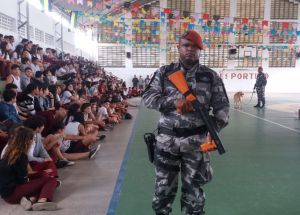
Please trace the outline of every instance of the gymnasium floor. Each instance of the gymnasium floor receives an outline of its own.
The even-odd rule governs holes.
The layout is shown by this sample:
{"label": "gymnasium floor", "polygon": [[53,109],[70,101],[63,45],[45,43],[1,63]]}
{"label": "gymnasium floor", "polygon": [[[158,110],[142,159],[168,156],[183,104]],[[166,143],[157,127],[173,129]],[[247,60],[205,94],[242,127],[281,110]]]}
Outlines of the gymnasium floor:
{"label": "gymnasium floor", "polygon": [[[245,97],[242,110],[231,109],[230,125],[220,134],[227,152],[221,156],[214,152],[212,156],[212,162],[214,170],[214,180],[204,187],[207,197],[206,214],[211,215],[300,215],[300,184],[300,121],[296,115],[296,108],[300,108],[300,94],[267,94],[267,106],[264,110],[252,108],[256,100],[256,94],[250,102],[250,94]],[[0,200],[0,215],[36,214],[41,215],[67,215],[71,214],[80,215],[153,215],[151,204],[153,190],[154,174],[153,166],[149,163],[143,137],[144,133],[154,130],[160,113],[141,107],[129,109],[134,116],[133,120],[125,121],[109,134],[99,153],[93,161],[77,161],[75,166],[64,169],[59,172],[64,183],[55,194],[55,201],[59,203],[60,210],[53,212],[24,212],[19,205],[12,206],[7,204]],[[179,195],[178,194],[173,207],[173,215],[180,215]]]}
{"label": "gymnasium floor", "polygon": [[[220,134],[228,153],[221,156],[214,152],[212,162],[214,169],[214,180],[204,187],[207,197],[206,214],[211,215],[300,215],[300,187],[299,183],[300,179],[300,121],[297,117],[295,108],[300,108],[300,95],[284,94],[267,95],[267,107],[263,109],[252,108],[256,101],[256,94],[250,103],[250,93],[245,96],[242,110],[231,109],[230,125]],[[119,175],[119,183],[115,190],[108,215],[152,215],[151,202],[153,190],[154,172],[153,167],[148,161],[146,150],[143,140],[143,133],[154,130],[159,114],[153,111],[142,108],[138,116],[135,126],[135,130],[129,143],[129,149],[123,163],[123,171]],[[173,215],[181,215],[178,194],[173,207]]]}

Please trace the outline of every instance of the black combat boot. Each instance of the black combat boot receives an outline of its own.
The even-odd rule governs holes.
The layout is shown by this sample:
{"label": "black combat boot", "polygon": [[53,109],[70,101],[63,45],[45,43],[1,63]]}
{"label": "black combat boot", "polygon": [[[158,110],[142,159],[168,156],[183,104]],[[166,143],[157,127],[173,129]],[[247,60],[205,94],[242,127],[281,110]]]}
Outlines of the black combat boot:
{"label": "black combat boot", "polygon": [[260,103],[261,101],[262,100],[258,99],[258,103],[253,107],[258,108],[260,107]]}
{"label": "black combat boot", "polygon": [[260,108],[264,108],[265,104],[265,99],[263,97],[262,102],[262,106],[261,104]]}

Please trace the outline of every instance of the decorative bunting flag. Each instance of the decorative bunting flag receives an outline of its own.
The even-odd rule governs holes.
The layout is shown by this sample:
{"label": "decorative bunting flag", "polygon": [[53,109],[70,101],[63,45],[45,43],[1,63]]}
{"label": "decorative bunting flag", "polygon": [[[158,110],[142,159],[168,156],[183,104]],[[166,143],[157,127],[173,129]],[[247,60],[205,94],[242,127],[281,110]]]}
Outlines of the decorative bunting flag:
{"label": "decorative bunting flag", "polygon": [[93,0],[87,0],[87,6],[91,8],[93,7]]}
{"label": "decorative bunting flag", "polygon": [[137,11],[139,9],[140,5],[138,3],[134,3],[132,6],[133,10]]}
{"label": "decorative bunting flag", "polygon": [[78,15],[78,11],[74,11],[72,12],[71,13],[71,22],[70,20],[71,27],[72,32],[75,28],[76,26],[77,28],[77,21]]}
{"label": "decorative bunting flag", "polygon": [[75,6],[75,0],[68,0],[69,5],[70,4],[74,4]]}
{"label": "decorative bunting flag", "polygon": [[164,10],[163,10],[165,14],[170,14],[170,9],[168,8],[164,8]]}
{"label": "decorative bunting flag", "polygon": [[50,1],[49,3],[49,0],[40,0],[40,2],[42,6],[43,9],[41,10],[46,11],[51,11],[52,9],[52,4],[51,0]]}
{"label": "decorative bunting flag", "polygon": [[242,24],[248,24],[248,19],[246,18],[242,18]]}
{"label": "decorative bunting flag", "polygon": [[289,23],[287,22],[282,22],[282,27],[286,29],[290,28],[289,27]]}
{"label": "decorative bunting flag", "polygon": [[202,17],[204,19],[208,20],[209,19],[209,15],[210,14],[204,13]]}
{"label": "decorative bunting flag", "polygon": [[77,5],[81,5],[79,4],[83,5],[83,0],[77,0]]}
{"label": "decorative bunting flag", "polygon": [[268,26],[268,21],[267,20],[263,20],[262,22],[262,26]]}

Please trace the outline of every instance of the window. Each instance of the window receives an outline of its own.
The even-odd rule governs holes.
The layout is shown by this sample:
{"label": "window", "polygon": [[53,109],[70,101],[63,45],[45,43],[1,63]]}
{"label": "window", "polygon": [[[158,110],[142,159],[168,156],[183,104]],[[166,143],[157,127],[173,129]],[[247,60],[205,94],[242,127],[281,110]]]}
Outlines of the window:
{"label": "window", "polygon": [[282,47],[272,47],[272,49],[269,53],[269,67],[295,67],[296,63],[295,49]]}
{"label": "window", "polygon": [[33,26],[29,26],[29,33],[30,39],[33,39],[34,37],[34,30]]}
{"label": "window", "polygon": [[135,45],[137,46],[133,46],[133,53],[132,60],[134,69],[135,68],[158,68],[160,65],[160,57],[159,46],[141,46]]}
{"label": "window", "polygon": [[249,46],[247,47],[241,46],[239,47],[238,48],[238,67],[246,68],[257,67],[262,65],[262,50],[257,48],[256,46]]}
{"label": "window", "polygon": [[283,0],[272,0],[271,5],[271,19],[298,19],[298,2],[294,1],[295,2]]}
{"label": "window", "polygon": [[159,18],[160,16],[160,3],[159,1],[156,1],[145,4],[142,8],[141,6],[137,11],[132,10],[131,12],[132,14],[132,18],[135,19],[152,19]]}
{"label": "window", "polygon": [[[297,38],[296,32],[297,30],[297,23],[286,23],[288,26],[288,28],[283,28],[283,23],[281,22],[271,22],[270,29],[271,29],[270,42],[271,43],[284,43],[293,44],[296,42]],[[272,31],[276,32],[276,34],[273,34]]]}
{"label": "window", "polygon": [[120,43],[124,42],[125,38],[125,23],[123,22],[121,22],[106,20],[105,23],[101,23],[99,26],[99,33],[98,42],[105,43]]}
{"label": "window", "polygon": [[[20,35],[22,38],[26,38],[27,37],[26,32],[26,25],[23,25],[20,29],[19,27],[19,31],[18,29]],[[21,26],[22,22],[20,21],[18,21],[18,26]]]}
{"label": "window", "polygon": [[[3,29],[13,32],[16,32],[16,19],[13,18],[2,13],[0,13],[0,28]],[[2,6],[4,6],[3,4],[2,2]]]}
{"label": "window", "polygon": [[265,1],[263,0],[238,0],[237,3],[237,17],[242,18],[248,18],[263,19],[264,17],[264,11]]}
{"label": "window", "polygon": [[132,43],[135,44],[156,44],[160,42],[160,25],[158,21],[154,21],[140,20],[135,19],[132,23]]}
{"label": "window", "polygon": [[107,67],[125,67],[125,46],[109,46],[99,45],[98,48],[98,61],[100,66]]}
{"label": "window", "polygon": [[214,48],[206,48],[200,52],[200,63],[207,66],[211,68],[225,68],[227,67],[228,57],[227,59],[228,53],[228,47],[226,46],[220,45]]}
{"label": "window", "polygon": [[[20,28],[19,29],[20,36],[23,38],[27,38],[27,26],[26,24],[24,25]],[[34,30],[33,26],[29,26],[29,32],[30,40],[33,39],[34,39]],[[18,22],[19,27],[22,23],[23,22],[18,21]],[[38,39],[36,38],[35,38],[36,40]]]}
{"label": "window", "polygon": [[219,17],[229,16],[230,12],[230,0],[202,0],[202,13],[206,13],[210,15],[211,16],[221,16]]}
{"label": "window", "polygon": [[236,19],[235,20],[235,26],[237,30],[236,39],[236,43],[263,43],[263,35],[262,31],[259,31],[259,33],[256,29],[261,26],[261,21],[259,20],[249,20],[247,25],[242,24],[242,19],[238,19],[240,18]]}
{"label": "window", "polygon": [[54,36],[47,33],[45,33],[45,42],[47,45],[54,46]]}
{"label": "window", "polygon": [[167,9],[168,7],[171,11],[171,16],[175,16],[175,17],[179,15],[179,16],[184,17],[188,17],[192,14],[190,13],[194,13],[195,9],[195,0],[168,0],[167,3]]}
{"label": "window", "polygon": [[44,32],[36,28],[35,29],[35,40],[40,42],[44,42]]}
{"label": "window", "polygon": [[173,62],[174,63],[178,61],[179,57],[178,48],[177,49],[177,44],[174,44],[170,43],[168,44],[167,45],[166,59],[166,63],[169,64]]}

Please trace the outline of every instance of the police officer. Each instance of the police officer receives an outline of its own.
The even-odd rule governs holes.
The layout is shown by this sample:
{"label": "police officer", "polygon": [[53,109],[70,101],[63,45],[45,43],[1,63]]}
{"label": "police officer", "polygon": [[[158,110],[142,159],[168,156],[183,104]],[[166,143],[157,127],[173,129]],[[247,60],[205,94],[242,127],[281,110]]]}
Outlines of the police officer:
{"label": "police officer", "polygon": [[199,114],[195,112],[190,103],[184,99],[184,97],[166,78],[165,73],[171,71],[182,70],[185,76],[187,84],[207,110],[212,109],[213,114],[212,119],[218,132],[228,124],[229,114],[229,103],[225,89],[222,81],[218,76],[216,72],[205,66],[199,64],[200,51],[203,47],[202,39],[198,33],[192,30],[184,33],[180,39],[178,47],[179,55],[179,61],[174,64],[161,67],[155,74],[143,95],[143,99],[146,107],[155,109],[161,112],[161,116],[158,125],[158,133],[154,159],[156,176],[155,185],[155,190],[152,205],[153,209],[157,215],[165,215],[170,214],[172,204],[176,195],[178,184],[178,174],[181,173],[182,186],[181,191],[181,209],[183,214],[190,215],[200,215],[204,214],[205,195],[201,187],[212,179],[212,169],[210,163],[210,158],[208,153],[201,152],[199,148],[201,144],[207,141],[207,130],[205,125]]}
{"label": "police officer", "polygon": [[256,80],[253,91],[254,90],[256,89],[257,92],[258,102],[254,107],[259,108],[263,108],[265,105],[265,87],[267,83],[266,75],[263,73],[263,69],[262,67],[258,67],[258,74]]}

